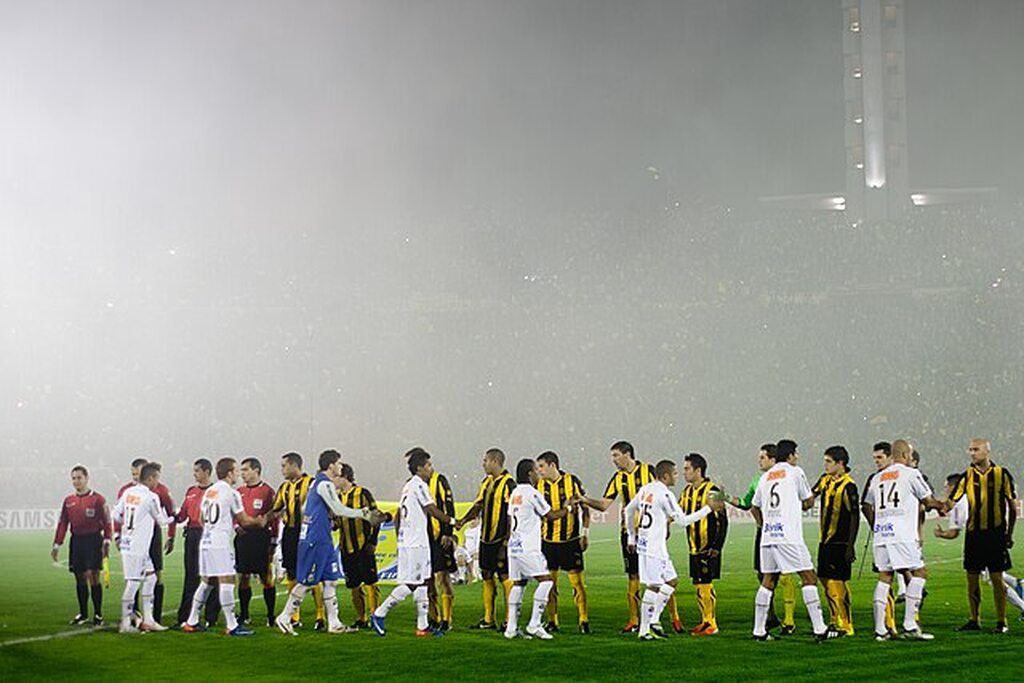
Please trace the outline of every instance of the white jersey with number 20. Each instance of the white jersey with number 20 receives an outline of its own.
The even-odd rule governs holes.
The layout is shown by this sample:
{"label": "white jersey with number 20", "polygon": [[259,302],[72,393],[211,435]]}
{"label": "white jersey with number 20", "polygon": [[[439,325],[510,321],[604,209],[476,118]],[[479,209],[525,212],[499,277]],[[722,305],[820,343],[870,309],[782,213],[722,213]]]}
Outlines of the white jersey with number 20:
{"label": "white jersey with number 20", "polygon": [[235,515],[243,509],[240,493],[223,480],[219,480],[207,489],[201,503],[201,519],[203,523],[203,533],[201,543],[201,548],[220,549],[228,549],[232,547]]}
{"label": "white jersey with number 20", "polygon": [[786,462],[778,462],[762,475],[751,504],[760,509],[763,518],[761,546],[805,544],[803,536],[803,501],[809,498],[813,495],[803,469]]}

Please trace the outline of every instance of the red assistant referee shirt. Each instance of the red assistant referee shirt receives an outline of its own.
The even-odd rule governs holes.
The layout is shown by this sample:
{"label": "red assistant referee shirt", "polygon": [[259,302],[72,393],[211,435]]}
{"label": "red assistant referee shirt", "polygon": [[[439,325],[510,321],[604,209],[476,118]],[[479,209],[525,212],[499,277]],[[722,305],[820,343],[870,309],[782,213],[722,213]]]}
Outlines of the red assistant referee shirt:
{"label": "red assistant referee shirt", "polygon": [[201,529],[203,525],[201,517],[201,505],[204,494],[211,484],[204,487],[194,485],[188,488],[181,506],[174,518],[177,523],[185,523],[188,529]]}
{"label": "red assistant referee shirt", "polygon": [[63,544],[69,526],[73,535],[82,535],[102,532],[105,539],[109,540],[111,536],[111,528],[106,509],[106,502],[103,496],[90,489],[86,494],[71,494],[64,499],[54,540],[57,545]]}
{"label": "red assistant referee shirt", "polygon": [[[269,485],[262,481],[254,486],[244,485],[238,488],[246,514],[252,517],[268,514],[273,508],[275,492]],[[276,537],[277,525],[276,521],[270,526],[272,537]]]}

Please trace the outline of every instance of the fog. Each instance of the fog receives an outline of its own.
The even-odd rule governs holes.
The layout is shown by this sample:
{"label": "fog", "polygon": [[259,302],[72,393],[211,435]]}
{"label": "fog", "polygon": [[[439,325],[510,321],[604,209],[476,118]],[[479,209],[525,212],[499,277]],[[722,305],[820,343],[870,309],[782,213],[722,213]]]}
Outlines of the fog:
{"label": "fog", "polygon": [[1024,404],[1024,253],[1023,90],[1024,4],[1015,0],[906,0],[909,174],[913,187],[998,187],[987,204],[913,208],[902,218],[856,226],[842,213],[783,213],[758,205],[758,196],[843,191],[842,15],[839,0],[301,2],[53,2],[0,0],[0,506],[56,507],[76,462],[91,468],[95,488],[111,498],[135,456],[159,460],[177,501],[196,457],[258,456],[276,486],[280,454],[298,450],[311,466],[320,450],[336,447],[378,498],[394,498],[406,476],[402,453],[423,445],[463,500],[474,495],[484,449],[499,446],[513,461],[551,449],[598,494],[612,472],[607,447],[626,438],[645,462],[700,451],[709,458],[710,476],[731,489],[746,488],[760,443],[794,437],[810,475],[818,472],[824,447],[846,444],[859,481],[867,473],[872,442],[909,437],[933,480],[964,464],[968,438],[990,437],[995,461],[1019,470]]}

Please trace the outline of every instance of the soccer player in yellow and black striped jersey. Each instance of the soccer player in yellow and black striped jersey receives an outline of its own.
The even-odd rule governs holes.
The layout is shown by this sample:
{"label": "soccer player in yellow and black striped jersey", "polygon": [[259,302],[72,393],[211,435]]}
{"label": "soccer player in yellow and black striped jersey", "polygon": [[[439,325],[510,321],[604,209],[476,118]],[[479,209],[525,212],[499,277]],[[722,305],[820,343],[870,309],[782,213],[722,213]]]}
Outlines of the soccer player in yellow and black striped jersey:
{"label": "soccer player in yellow and black striped jersey", "polygon": [[[698,605],[701,613],[701,622],[689,631],[692,636],[707,636],[717,634],[716,604],[717,599],[713,583],[721,575],[721,555],[728,528],[728,516],[723,510],[711,514],[686,528],[690,557],[690,576],[696,588]],[[710,503],[712,493],[720,493],[721,489],[706,477],[707,469],[707,460],[700,453],[691,453],[684,458],[683,476],[688,485],[681,493],[679,504],[685,514],[693,514]]]}
{"label": "soccer player in yellow and black striped jersey", "polygon": [[[590,510],[581,506],[575,513],[563,518],[554,520],[544,519],[542,523],[542,548],[553,583],[547,606],[548,621],[547,628],[549,632],[559,630],[557,596],[558,571],[567,571],[577,611],[580,633],[589,634],[590,630],[584,574],[584,552],[589,541]],[[585,492],[580,481],[575,475],[560,471],[557,453],[547,451],[538,456],[536,460],[540,478],[536,486],[553,510],[563,509],[575,497],[583,497]]]}
{"label": "soccer player in yellow and black striped jersey", "polygon": [[[637,552],[628,550],[624,513],[625,508],[641,487],[653,481],[655,477],[653,467],[636,459],[633,447],[629,442],[619,441],[612,445],[610,451],[611,459],[617,470],[608,483],[601,499],[585,497],[582,501],[590,507],[602,511],[608,510],[618,497],[620,501],[620,542],[627,580],[627,602],[629,610],[629,618],[622,630],[623,633],[636,633],[639,629],[640,585]],[[677,632],[682,630],[674,599],[669,604]]]}
{"label": "soccer player in yellow and black striped jersey", "polygon": [[[344,572],[346,586],[350,591],[355,614],[354,628],[369,628],[368,616],[381,604],[376,559],[375,555],[380,527],[362,519],[345,517],[337,520],[340,532],[338,548]],[[336,483],[342,505],[356,509],[378,509],[371,491],[357,484],[351,464],[343,463]]]}
{"label": "soccer player in yellow and black striped jersey", "polygon": [[[429,523],[429,536],[433,579],[428,585],[428,620],[432,627],[444,632],[450,631],[451,626],[454,594],[452,584],[451,573],[457,570],[455,555],[456,544],[453,525],[442,523],[438,518],[430,518]],[[438,509],[455,518],[455,503],[450,484],[444,475],[434,471],[427,483],[431,497]]]}
{"label": "soccer player in yellow and black striped jersey", "polygon": [[507,609],[509,593],[512,585],[508,578],[507,546],[508,536],[508,499],[516,484],[514,478],[504,469],[505,455],[500,449],[491,448],[483,456],[483,468],[486,476],[481,482],[478,494],[472,506],[458,521],[457,525],[460,529],[468,520],[480,517],[481,528],[479,562],[483,583],[484,616],[477,626],[482,629],[496,629],[495,616],[495,605],[498,579],[503,584]]}
{"label": "soccer player in yellow and black striped jersey", "polygon": [[[292,452],[284,455],[281,460],[281,470],[284,480],[276,494],[273,507],[273,515],[283,522],[281,545],[282,563],[287,573],[289,592],[296,584],[296,570],[299,535],[301,528],[304,507],[310,486],[313,480],[311,476],[302,472],[303,460],[300,454]],[[313,588],[313,593],[317,617],[315,628],[320,631],[326,629],[326,615],[322,594],[322,586],[318,585]],[[292,616],[293,627],[301,625],[298,609]]]}
{"label": "soccer player in yellow and black striped jersey", "polygon": [[831,615],[830,624],[840,632],[850,636],[854,634],[849,586],[855,554],[855,544],[859,528],[860,505],[857,487],[849,474],[849,453],[843,446],[836,445],[824,450],[824,473],[813,486],[813,493],[820,498],[820,535],[817,561],[819,578],[824,586]]}
{"label": "soccer player in yellow and black striped jersey", "polygon": [[971,462],[946,505],[948,510],[963,497],[967,496],[968,514],[965,535],[963,566],[967,573],[968,595],[970,618],[959,630],[971,631],[980,629],[980,607],[981,601],[980,572],[987,569],[991,580],[997,620],[993,633],[1008,633],[1006,618],[1006,596],[1003,573],[1011,567],[1009,551],[1013,544],[1012,536],[1016,520],[1016,493],[1013,477],[1007,470],[991,462],[990,443],[987,439],[972,439],[967,447]]}

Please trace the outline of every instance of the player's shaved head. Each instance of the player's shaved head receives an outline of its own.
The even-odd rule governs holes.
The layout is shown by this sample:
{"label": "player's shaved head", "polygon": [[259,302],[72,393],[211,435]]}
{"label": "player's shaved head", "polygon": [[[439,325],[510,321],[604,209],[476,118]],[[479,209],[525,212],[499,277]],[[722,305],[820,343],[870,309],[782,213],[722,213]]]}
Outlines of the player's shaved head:
{"label": "player's shaved head", "polygon": [[153,479],[154,477],[158,478],[161,470],[159,463],[148,462],[141,467],[139,478],[139,481],[143,483]]}
{"label": "player's shaved head", "polygon": [[497,448],[490,448],[485,453],[485,458],[489,459],[495,462],[500,466],[504,466],[506,456],[503,451]]}
{"label": "player's shaved head", "polygon": [[232,458],[225,457],[218,460],[216,464],[216,473],[219,479],[225,479],[236,466],[236,461]]}
{"label": "player's shaved head", "polygon": [[675,463],[670,460],[666,459],[658,462],[655,466],[655,474],[656,478],[661,479],[670,474],[676,469]]}
{"label": "player's shaved head", "polygon": [[898,439],[892,443],[891,450],[891,454],[894,461],[901,464],[908,465],[911,460],[911,454],[913,449],[911,445],[907,440],[902,439]]}

